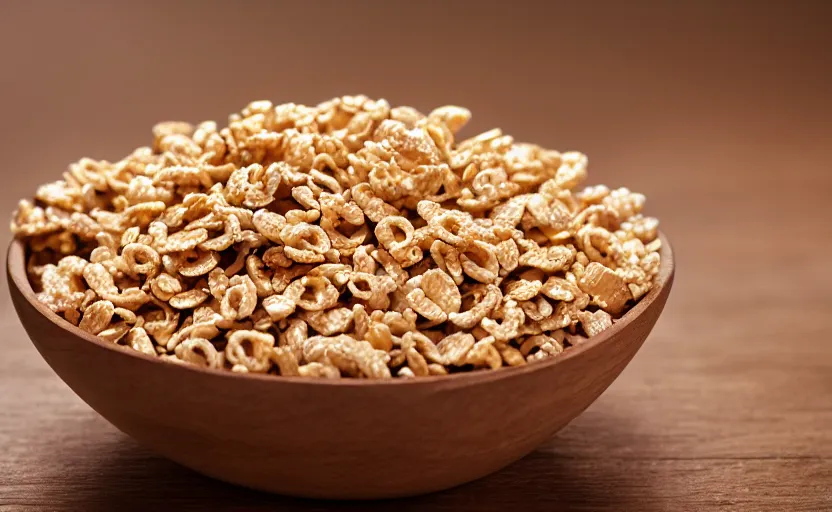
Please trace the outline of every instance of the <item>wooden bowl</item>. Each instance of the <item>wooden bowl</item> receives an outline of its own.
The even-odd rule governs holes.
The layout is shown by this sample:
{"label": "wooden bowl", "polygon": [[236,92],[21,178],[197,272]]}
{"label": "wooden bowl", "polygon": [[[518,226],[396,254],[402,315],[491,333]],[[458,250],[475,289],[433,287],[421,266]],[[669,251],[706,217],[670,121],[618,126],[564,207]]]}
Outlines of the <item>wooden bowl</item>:
{"label": "wooden bowl", "polygon": [[671,245],[662,237],[662,262],[657,284],[636,306],[608,330],[548,361],[519,367],[407,380],[324,380],[239,374],[171,364],[98,339],[70,324],[38,302],[27,279],[23,244],[15,240],[8,249],[7,266],[11,295],[22,324],[43,358],[77,395],[119,429],[167,458],[214,478],[260,490],[294,496],[347,499],[401,497],[441,490],[477,479],[502,468],[528,454],[583,411],[612,383],[638,350],[656,322],[668,297],[675,272]]}

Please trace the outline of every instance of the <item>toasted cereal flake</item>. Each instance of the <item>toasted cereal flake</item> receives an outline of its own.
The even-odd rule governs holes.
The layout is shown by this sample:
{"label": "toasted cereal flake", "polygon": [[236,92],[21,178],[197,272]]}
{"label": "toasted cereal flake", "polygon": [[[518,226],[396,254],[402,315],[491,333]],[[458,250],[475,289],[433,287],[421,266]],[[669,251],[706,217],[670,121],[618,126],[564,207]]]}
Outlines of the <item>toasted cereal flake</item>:
{"label": "toasted cereal flake", "polygon": [[271,355],[271,359],[277,366],[281,376],[296,376],[300,375],[300,368],[295,354],[289,349],[285,347],[274,347]]}
{"label": "toasted cereal flake", "polygon": [[374,348],[367,341],[359,341],[347,335],[339,335],[334,337],[316,336],[308,338],[303,344],[303,353],[306,360],[321,363],[328,361],[335,366],[343,373],[353,376],[363,375],[372,378],[390,378],[390,373],[386,363],[390,357]]}
{"label": "toasted cereal flake", "polygon": [[599,310],[594,312],[584,311],[579,311],[576,315],[583,328],[584,332],[590,337],[598,334],[612,326],[612,317],[605,311]]}
{"label": "toasted cereal flake", "polygon": [[537,294],[541,291],[543,284],[538,280],[528,280],[522,279],[520,280],[511,282],[506,285],[504,296],[507,298],[517,301],[527,301],[537,296]]}
{"label": "toasted cereal flake", "polygon": [[476,342],[466,356],[466,363],[479,367],[488,367],[492,369],[498,368],[502,366],[502,358],[499,352],[494,345],[495,339],[490,336]]}
{"label": "toasted cereal flake", "polygon": [[526,360],[520,350],[508,344],[501,343],[495,345],[502,358],[504,363],[509,366],[520,366],[526,364]]}
{"label": "toasted cereal flake", "polygon": [[109,325],[114,314],[115,309],[112,302],[105,300],[101,300],[92,304],[84,310],[79,326],[81,329],[93,334],[98,334],[104,330]]}
{"label": "toasted cereal flake", "polygon": [[619,315],[624,309],[631,295],[623,279],[613,271],[597,262],[592,262],[586,267],[586,271],[578,283],[579,288],[590,295],[594,303],[610,314]]}
{"label": "toasted cereal flake", "polygon": [[467,354],[474,345],[476,341],[473,335],[463,332],[458,332],[444,338],[436,345],[439,352],[444,359],[444,364],[449,365],[454,365],[459,366],[465,364]]}
{"label": "toasted cereal flake", "polygon": [[311,362],[298,367],[298,374],[301,376],[333,379],[337,379],[341,377],[341,373],[339,369],[333,365],[315,362]]}
{"label": "toasted cereal flake", "polygon": [[240,365],[245,368],[247,372],[264,373],[271,367],[271,358],[274,346],[274,337],[267,333],[249,330],[236,330],[229,335],[225,350],[225,358],[233,365]]}
{"label": "toasted cereal flake", "polygon": [[145,329],[141,327],[133,327],[128,333],[126,339],[127,345],[137,351],[145,354],[151,356],[157,355],[154,345]]}

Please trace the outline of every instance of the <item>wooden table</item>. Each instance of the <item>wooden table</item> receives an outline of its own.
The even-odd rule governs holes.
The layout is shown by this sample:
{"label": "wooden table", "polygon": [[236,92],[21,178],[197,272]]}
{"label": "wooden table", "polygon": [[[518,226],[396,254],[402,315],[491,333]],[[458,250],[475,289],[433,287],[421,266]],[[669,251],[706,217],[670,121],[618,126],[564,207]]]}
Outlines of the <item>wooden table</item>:
{"label": "wooden table", "polygon": [[[560,19],[570,19],[553,38],[542,29],[555,11],[523,15],[514,29],[520,52],[503,43],[488,45],[489,56],[518,74],[536,68],[543,79],[517,82],[479,58],[476,49],[493,34],[485,21],[467,24],[468,34],[455,40],[474,67],[465,68],[450,60],[413,59],[406,84],[392,75],[374,74],[372,83],[337,70],[345,85],[283,81],[280,69],[264,69],[261,82],[282,84],[278,99],[312,102],[346,89],[421,101],[423,108],[464,98],[475,113],[474,129],[500,124],[520,137],[561,148],[576,147],[591,155],[591,181],[631,187],[648,194],[648,212],[658,216],[678,255],[676,284],[665,312],[642,350],[611,388],[581,416],[534,453],[505,470],[474,484],[418,499],[371,504],[329,504],[262,495],[206,479],[150,453],[97,416],[54,375],[27,340],[4,291],[0,321],[0,511],[57,510],[65,511],[186,509],[281,510],[603,510],[685,510],[832,511],[832,299],[832,187],[830,78],[826,4],[710,3],[681,7],[644,2],[620,10],[610,1],[607,10],[558,5]],[[147,138],[147,126],[167,114],[194,120],[220,117],[263,91],[234,77],[221,76],[195,91],[159,85],[152,72],[135,72],[115,56],[141,48],[134,61],[174,81],[198,75],[206,61],[178,58],[195,39],[225,59],[249,59],[248,32],[238,26],[224,39],[201,40],[199,25],[182,24],[186,7],[139,7],[130,12],[55,4],[48,19],[21,4],[0,23],[0,46],[13,71],[1,104],[9,127],[2,137],[16,148],[5,157],[4,175],[15,174],[1,192],[4,210],[87,151],[113,159]],[[87,59],[99,58],[128,95],[152,94],[153,101],[132,103],[94,73],[80,71]],[[270,16],[258,16],[251,3],[240,13],[276,41],[285,36],[265,30]],[[202,12],[215,27],[230,16],[228,4],[216,2]],[[402,50],[415,54],[432,43],[413,29]],[[373,40],[357,29],[350,43],[355,51],[378,51]],[[106,27],[129,15],[134,28],[116,34]],[[428,9],[406,14],[417,24],[437,21]],[[290,55],[288,65],[314,73],[310,59]],[[321,38],[306,38],[308,52],[327,54]],[[443,7],[447,20],[462,19],[463,8]],[[538,64],[550,58],[571,65],[570,71]],[[447,94],[431,86],[439,75],[447,77]],[[136,35],[152,29],[164,34],[150,42]],[[73,101],[54,95],[60,86],[69,88]],[[473,15],[499,18],[497,7]],[[362,22],[382,26],[378,12]],[[492,106],[499,95],[511,94],[500,108]],[[94,34],[101,28],[109,38],[104,45]],[[54,57],[65,67],[43,66]],[[29,34],[49,34],[51,43]],[[370,74],[372,64],[354,64]],[[23,40],[30,54],[17,52]]]}

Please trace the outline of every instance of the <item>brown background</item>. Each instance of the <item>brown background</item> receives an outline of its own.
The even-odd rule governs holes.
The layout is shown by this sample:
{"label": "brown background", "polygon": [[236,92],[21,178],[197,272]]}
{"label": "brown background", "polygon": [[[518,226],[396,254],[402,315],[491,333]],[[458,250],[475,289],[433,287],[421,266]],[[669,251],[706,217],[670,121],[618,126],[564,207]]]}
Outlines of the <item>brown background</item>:
{"label": "brown background", "polygon": [[[573,2],[514,2],[72,2],[0,2],[0,145],[3,157],[1,197],[4,212],[82,155],[114,159],[149,141],[149,126],[162,119],[219,120],[254,99],[314,103],[342,93],[362,93],[427,110],[441,104],[462,104],[475,112],[468,134],[498,126],[522,140],[589,153],[592,182],[629,187],[648,195],[648,212],[659,217],[678,254],[677,284],[657,329],[625,373],[589,410],[537,452],[494,477],[442,494],[374,507],[499,510],[514,505],[550,510],[832,510],[832,337],[827,316],[832,310],[832,227],[830,143],[832,135],[832,69],[830,65],[832,4],[824,2]],[[0,510],[103,510],[211,505],[240,510],[282,507],[321,511],[334,506],[259,495],[207,480],[147,452],[100,419],[58,380],[29,344],[4,291],[0,321]]]}

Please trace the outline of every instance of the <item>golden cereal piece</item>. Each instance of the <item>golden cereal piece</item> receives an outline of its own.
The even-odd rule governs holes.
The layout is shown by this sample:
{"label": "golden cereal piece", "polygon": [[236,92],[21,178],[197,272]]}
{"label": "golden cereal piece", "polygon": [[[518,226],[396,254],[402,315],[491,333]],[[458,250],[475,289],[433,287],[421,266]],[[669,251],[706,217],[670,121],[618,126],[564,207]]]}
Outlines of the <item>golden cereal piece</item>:
{"label": "golden cereal piece", "polygon": [[267,333],[249,330],[235,330],[229,335],[225,350],[225,357],[231,365],[239,365],[245,368],[247,372],[258,373],[266,373],[272,365],[271,358],[274,346],[274,337]]}
{"label": "golden cereal piece", "polygon": [[180,275],[187,277],[198,277],[208,274],[217,267],[221,258],[220,254],[214,251],[208,251],[190,250],[192,251],[183,252],[179,258],[176,258],[177,268]]}
{"label": "golden cereal piece", "polygon": [[191,167],[174,165],[160,170],[153,175],[153,185],[176,185],[185,187],[188,186],[202,186],[209,189],[213,184],[211,179],[205,171],[197,167]]}
{"label": "golden cereal piece", "polygon": [[117,307],[113,311],[114,315],[118,316],[126,323],[131,325],[138,323],[139,317],[134,312],[125,308]]}
{"label": "golden cereal piece", "polygon": [[143,327],[157,345],[166,345],[174,334],[178,326],[179,318],[179,313],[172,308],[166,303],[156,299],[152,299],[152,303],[159,308],[150,311],[143,316],[144,320]]}
{"label": "golden cereal piece", "polygon": [[288,326],[279,335],[278,345],[287,348],[292,351],[295,356],[299,361],[303,360],[303,347],[308,337],[308,326],[302,319],[294,318],[288,321]]}
{"label": "golden cereal piece", "polygon": [[586,271],[578,283],[580,289],[591,296],[594,303],[610,314],[619,315],[625,309],[627,302],[632,298],[624,280],[613,271],[597,262],[592,262],[586,267]]}
{"label": "golden cereal piece", "polygon": [[335,286],[326,277],[320,276],[311,276],[307,275],[298,280],[293,281],[285,290],[284,295],[293,299],[298,307],[308,311],[319,311],[334,307],[338,300],[340,294]]}
{"label": "golden cereal piece", "polygon": [[305,222],[301,222],[296,224],[290,224],[284,227],[280,233],[280,239],[285,244],[284,249],[284,254],[290,259],[299,263],[321,263],[325,261],[325,255],[331,248],[331,244],[327,235],[320,226],[312,225]]}
{"label": "golden cereal piece", "polygon": [[362,375],[372,378],[387,378],[391,376],[387,364],[389,356],[375,349],[367,341],[359,341],[347,335],[340,335],[334,337],[316,336],[308,338],[303,345],[303,353],[306,360],[321,363],[328,362],[339,369],[343,373],[356,377]]}
{"label": "golden cereal piece", "polygon": [[434,376],[442,375],[446,375],[450,372],[441,364],[435,363],[430,363],[426,366],[428,366],[429,375],[436,375]]}
{"label": "golden cereal piece", "polygon": [[351,309],[343,307],[329,309],[325,311],[304,311],[299,315],[310,327],[323,336],[330,336],[347,332],[352,325],[353,317],[353,313]]}
{"label": "golden cereal piece", "polygon": [[315,362],[310,362],[310,363],[303,365],[298,368],[298,373],[300,376],[309,377],[335,379],[341,378],[341,373],[339,369],[332,365]]}
{"label": "golden cereal piece", "polygon": [[172,308],[182,310],[187,310],[195,308],[207,300],[210,295],[206,290],[199,288],[196,288],[179,293],[170,298],[168,302]]}
{"label": "golden cereal piece", "polygon": [[381,243],[388,252],[393,253],[409,246],[413,239],[414,229],[411,223],[405,217],[389,216],[380,220],[377,224],[375,230],[376,239]]}
{"label": "golden cereal piece", "polygon": [[144,292],[137,288],[128,288],[120,291],[116,285],[113,277],[105,267],[99,263],[93,263],[85,266],[83,272],[83,277],[92,289],[101,297],[112,302],[115,306],[133,310],[137,309],[150,300],[150,297]]}
{"label": "golden cereal piece", "polygon": [[520,333],[520,329],[525,320],[525,315],[522,309],[513,300],[509,300],[493,313],[493,318],[483,318],[480,324],[482,328],[498,341],[508,341],[517,337]]}
{"label": "golden cereal piece", "polygon": [[544,297],[536,297],[531,300],[522,302],[521,301],[520,306],[525,314],[525,316],[535,322],[539,322],[552,316],[554,310],[550,302]]}
{"label": "golden cereal piece", "polygon": [[[556,355],[564,351],[562,332],[561,330],[561,339],[543,334],[531,336],[523,342],[519,349],[520,353],[528,358],[529,357],[541,352],[547,356]],[[539,359],[545,356],[538,356]]]}
{"label": "golden cereal piece", "polygon": [[443,312],[447,314],[459,312],[461,305],[461,296],[456,284],[448,274],[439,269],[431,269],[420,276],[419,286],[430,300],[440,307]]}
{"label": "golden cereal piece", "polygon": [[[445,358],[436,345],[435,341],[423,333],[416,331],[412,331],[404,334],[401,343],[402,347],[414,347],[418,353],[424,357],[429,362],[442,364],[445,360]],[[441,333],[437,332],[437,337],[442,337]]]}
{"label": "golden cereal piece", "polygon": [[466,356],[466,363],[480,368],[485,367],[495,369],[502,366],[502,358],[499,352],[494,346],[495,340],[493,337],[488,337],[478,341],[474,345],[468,352]]}
{"label": "golden cereal piece", "polygon": [[[215,268],[208,273],[208,283],[209,293],[216,299],[221,301],[223,298],[230,284],[230,281],[224,270],[220,268]],[[164,300],[161,296],[160,299]]]}
{"label": "golden cereal piece", "polygon": [[473,335],[463,332],[457,332],[442,339],[437,345],[437,349],[442,357],[444,365],[449,365],[462,366],[467,360],[467,355],[474,345],[476,341]]}
{"label": "golden cereal piece", "polygon": [[531,249],[520,256],[519,261],[519,265],[538,268],[549,274],[565,270],[571,265],[573,258],[572,252],[569,248],[562,246],[552,246],[547,248]]}
{"label": "golden cereal piece", "polygon": [[129,243],[122,248],[121,255],[127,268],[133,275],[140,274],[153,276],[161,269],[161,257],[151,246],[135,243]]}
{"label": "golden cereal piece", "polygon": [[392,333],[391,332],[390,327],[383,323],[377,322],[372,322],[367,329],[363,338],[371,344],[375,349],[389,352],[394,346]]}
{"label": "golden cereal piece", "polygon": [[579,185],[586,179],[588,160],[586,156],[578,152],[566,152],[561,155],[561,159],[562,163],[558,169],[554,178],[558,186],[562,189],[573,189]]}
{"label": "golden cereal piece", "polygon": [[[402,366],[406,361],[406,355],[405,351],[399,348],[394,348],[388,352],[388,356],[390,357],[390,361],[388,363],[388,367],[392,369]],[[408,367],[408,371],[412,373],[412,372]]]}
{"label": "golden cereal piece", "polygon": [[257,305],[257,289],[250,277],[237,275],[230,278],[228,287],[222,299],[220,307],[220,312],[225,319],[230,321],[237,320],[242,320],[250,316],[254,311]]}
{"label": "golden cereal piece", "polygon": [[153,356],[157,355],[155,348],[146,330],[141,327],[133,327],[128,333],[126,339],[127,345],[139,352],[141,352],[147,355]]}
{"label": "golden cereal piece", "polygon": [[495,246],[494,253],[497,260],[503,271],[507,274],[515,270],[519,265],[519,258],[520,254],[516,242],[510,239],[501,242]]}
{"label": "golden cereal piece", "polygon": [[274,364],[278,366],[280,375],[285,376],[298,376],[301,374],[297,359],[294,353],[285,347],[274,347],[270,356],[270,358]]}
{"label": "golden cereal piece", "polygon": [[130,325],[125,322],[117,322],[112,324],[107,328],[97,333],[98,337],[104,340],[114,343],[118,343],[131,329]]}
{"label": "golden cereal piece", "polygon": [[158,250],[162,254],[167,254],[187,251],[195,248],[200,244],[208,239],[208,234],[207,230],[203,228],[193,230],[181,231],[167,237],[163,246]]}
{"label": "golden cereal piece", "polygon": [[426,359],[413,347],[409,347],[405,352],[406,359],[408,366],[413,373],[414,376],[426,376],[430,374],[430,371]]}
{"label": "golden cereal piece", "polygon": [[444,322],[448,317],[441,307],[428,298],[423,290],[417,288],[409,292],[406,296],[407,304],[415,311],[434,324]]}
{"label": "golden cereal piece", "polygon": [[98,334],[108,327],[114,314],[115,309],[112,302],[105,300],[101,300],[92,304],[85,309],[78,327],[92,334]]}
{"label": "golden cereal piece", "polygon": [[505,297],[516,301],[527,301],[536,297],[543,287],[543,284],[538,280],[529,280],[522,279],[510,282],[505,285],[504,294]]}
{"label": "golden cereal piece", "polygon": [[199,249],[206,251],[214,251],[218,252],[227,250],[234,244],[242,241],[242,225],[238,215],[229,214],[224,219],[224,224],[223,233],[213,238],[207,239],[198,244]]}
{"label": "golden cereal piece", "polygon": [[436,265],[445,272],[450,275],[456,285],[461,285],[464,279],[460,255],[457,249],[441,240],[434,240],[430,247],[430,253]]}
{"label": "golden cereal piece", "polygon": [[580,311],[577,313],[577,317],[582,326],[583,329],[587,336],[594,336],[602,332],[612,326],[612,317],[605,311],[599,310],[594,312],[584,311]]}
{"label": "golden cereal piece", "polygon": [[404,269],[388,252],[380,248],[371,252],[371,255],[376,261],[382,265],[388,276],[390,276],[399,287],[403,286],[407,281],[409,277],[408,273]]}
{"label": "golden cereal piece", "polygon": [[368,183],[361,183],[351,187],[351,196],[356,203],[370,220],[377,223],[389,216],[402,216],[399,210],[376,196]]}
{"label": "golden cereal piece", "polygon": [[499,269],[499,265],[493,245],[477,240],[473,240],[466,249],[460,251],[460,260],[462,269],[465,274],[476,281],[483,283],[493,283],[497,280]]}
{"label": "golden cereal piece", "polygon": [[502,294],[499,288],[494,285],[488,285],[487,287],[478,289],[474,296],[474,303],[469,310],[458,313],[452,313],[448,315],[448,319],[457,326],[464,329],[470,329],[479,324],[499,303],[502,299]]}
{"label": "golden cereal piece", "polygon": [[542,286],[541,291],[543,294],[552,299],[558,301],[570,301],[575,300],[576,296],[580,293],[578,286],[574,283],[564,278],[554,276],[550,276]]}
{"label": "golden cereal piece", "polygon": [[396,373],[396,377],[401,378],[411,378],[416,377],[416,375],[410,367],[401,367]]}
{"label": "golden cereal piece", "polygon": [[285,319],[295,312],[297,304],[295,300],[285,295],[274,295],[264,298],[262,302],[263,307],[271,319],[276,322]]}
{"label": "golden cereal piece", "polygon": [[284,268],[288,268],[293,266],[294,262],[285,256],[283,245],[279,246],[271,247],[264,252],[262,258],[264,263],[271,269]]}
{"label": "golden cereal piece", "polygon": [[504,343],[495,344],[496,348],[506,365],[511,366],[522,366],[527,362],[521,351],[519,349]]}
{"label": "golden cereal piece", "polygon": [[471,118],[471,112],[466,108],[450,105],[434,109],[428,116],[430,120],[444,125],[454,134],[464,127]]}

